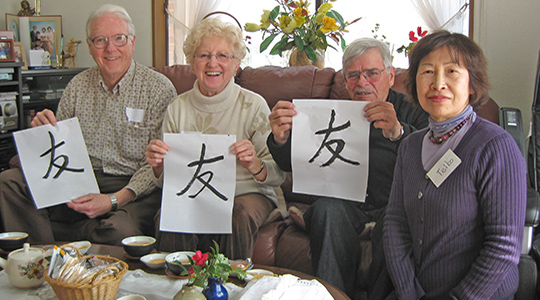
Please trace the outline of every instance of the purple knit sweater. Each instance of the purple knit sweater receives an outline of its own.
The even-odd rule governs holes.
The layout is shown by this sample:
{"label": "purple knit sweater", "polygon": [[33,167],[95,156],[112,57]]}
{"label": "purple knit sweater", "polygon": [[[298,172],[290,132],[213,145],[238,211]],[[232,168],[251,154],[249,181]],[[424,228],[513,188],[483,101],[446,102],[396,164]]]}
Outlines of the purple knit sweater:
{"label": "purple knit sweater", "polygon": [[402,142],[399,149],[393,184],[384,224],[384,248],[390,274],[395,286],[398,299],[418,299],[423,296],[427,299],[507,299],[516,292],[518,284],[518,268],[524,224],[526,203],[526,167],[524,159],[515,142],[509,134],[498,126],[479,117],[453,152],[463,161],[438,189],[426,176],[421,157],[422,140],[427,131],[423,130],[413,133]]}

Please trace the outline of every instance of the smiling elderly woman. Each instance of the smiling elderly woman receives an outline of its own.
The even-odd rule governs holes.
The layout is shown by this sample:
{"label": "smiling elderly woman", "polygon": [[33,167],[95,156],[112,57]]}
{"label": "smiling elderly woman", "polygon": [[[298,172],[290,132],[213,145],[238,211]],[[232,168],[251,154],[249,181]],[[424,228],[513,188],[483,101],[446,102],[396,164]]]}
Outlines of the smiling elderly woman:
{"label": "smiling elderly woman", "polygon": [[[266,138],[270,131],[268,116],[270,112],[265,100],[259,95],[245,89],[234,83],[233,77],[246,53],[246,49],[240,28],[213,18],[209,18],[202,21],[192,29],[184,44],[184,52],[197,78],[192,90],[180,95],[169,104],[163,123],[163,133],[179,133],[183,131],[194,131],[206,134],[235,134],[238,140],[230,148],[237,159],[236,170],[236,192],[233,209],[233,235],[201,235],[163,232],[157,231],[158,249],[166,251],[189,250],[197,249],[208,251],[212,245],[212,239],[216,240],[229,258],[236,259],[251,257],[259,229],[269,214],[277,205],[277,198],[272,186],[279,186],[284,180],[284,173],[277,166],[266,147]],[[146,154],[148,163],[152,166],[156,178],[162,177],[163,169],[163,158],[170,148],[163,141],[155,140],[148,145]],[[161,184],[161,178],[156,184]]]}
{"label": "smiling elderly woman", "polygon": [[419,104],[430,116],[428,128],[411,134],[400,144],[391,193],[384,224],[384,251],[398,299],[512,299],[518,285],[518,271],[526,203],[526,169],[524,159],[512,137],[499,126],[477,116],[473,108],[479,106],[487,97],[488,84],[485,58],[480,48],[469,38],[461,34],[439,31],[422,38],[414,47],[409,56],[409,89],[413,102]]}

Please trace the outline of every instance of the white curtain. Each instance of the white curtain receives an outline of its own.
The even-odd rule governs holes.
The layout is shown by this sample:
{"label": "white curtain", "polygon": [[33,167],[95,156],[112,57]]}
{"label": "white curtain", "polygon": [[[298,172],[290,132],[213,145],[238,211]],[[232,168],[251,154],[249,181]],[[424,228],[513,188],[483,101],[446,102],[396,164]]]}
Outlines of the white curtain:
{"label": "white curtain", "polygon": [[468,0],[410,0],[422,19],[428,27],[429,31],[433,31],[439,29],[445,29],[451,32],[456,32],[468,35],[468,15],[469,11],[468,6]]}
{"label": "white curtain", "polygon": [[214,0],[169,0],[169,6],[170,8],[172,3],[174,5],[173,12],[169,11],[169,22],[173,22],[172,31],[168,35],[174,37],[174,57],[169,59],[169,64],[185,64],[186,62],[184,54],[182,49],[184,40],[192,27],[203,19],[210,12],[227,10],[230,5],[230,1]]}

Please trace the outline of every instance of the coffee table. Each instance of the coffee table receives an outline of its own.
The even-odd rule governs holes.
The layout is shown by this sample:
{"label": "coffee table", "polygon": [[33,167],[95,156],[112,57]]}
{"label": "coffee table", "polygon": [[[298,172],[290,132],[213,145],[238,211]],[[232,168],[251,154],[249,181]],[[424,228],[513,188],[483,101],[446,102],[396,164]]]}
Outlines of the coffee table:
{"label": "coffee table", "polygon": [[[130,271],[131,270],[141,269],[148,273],[161,275],[165,275],[165,269],[151,269],[139,260],[131,259],[127,257],[122,247],[121,246],[117,246],[98,244],[92,244],[91,248],[88,251],[89,254],[104,255],[108,255],[122,260],[128,263]],[[268,270],[278,275],[291,274],[300,278],[310,280],[315,279],[325,286],[334,299],[349,300],[351,299],[342,291],[331,284],[314,276],[297,271],[278,267],[254,264],[254,268]],[[230,278],[233,283],[237,285],[241,286],[245,283],[236,278]]]}
{"label": "coffee table", "polygon": [[[129,269],[132,270],[140,269],[151,274],[166,275],[165,269],[152,269],[148,267],[138,259],[132,259],[126,256],[126,254],[121,246],[117,246],[100,244],[92,244],[87,253],[90,254],[111,256],[122,260],[128,263]],[[350,300],[350,298],[342,291],[328,282],[311,275],[306,274],[302,272],[284,268],[255,264],[253,268],[267,270],[279,275],[291,274],[300,278],[310,280],[316,279],[322,284],[323,284],[334,299],[343,300]],[[229,278],[231,282],[239,286],[244,286],[245,282],[236,278]],[[60,245],[67,244],[67,242],[54,242],[53,244]],[[0,257],[7,258],[7,253],[0,253]],[[42,245],[52,245],[49,243],[39,243]],[[40,246],[36,244],[32,246]]]}

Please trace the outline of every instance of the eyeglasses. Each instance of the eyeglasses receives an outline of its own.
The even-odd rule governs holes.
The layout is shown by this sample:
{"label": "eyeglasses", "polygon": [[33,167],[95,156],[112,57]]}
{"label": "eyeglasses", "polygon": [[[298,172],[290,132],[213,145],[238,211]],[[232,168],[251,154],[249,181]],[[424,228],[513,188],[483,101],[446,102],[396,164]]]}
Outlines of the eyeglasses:
{"label": "eyeglasses", "polygon": [[222,52],[215,54],[210,53],[206,52],[199,52],[194,55],[194,58],[199,61],[209,62],[213,55],[217,60],[218,62],[223,63],[228,63],[230,60],[235,58],[234,55],[224,52]]}
{"label": "eyeglasses", "polygon": [[372,68],[372,69],[363,70],[362,72],[358,71],[352,71],[348,72],[345,76],[347,81],[348,82],[356,83],[360,79],[361,74],[366,80],[371,81],[378,81],[381,77],[382,72],[389,68],[385,68],[381,70],[380,70],[376,68]]}
{"label": "eyeglasses", "polygon": [[102,49],[106,47],[110,41],[113,45],[119,47],[125,46],[127,44],[128,38],[132,36],[132,35],[121,34],[117,34],[110,37],[100,36],[98,36],[92,39],[90,39],[95,47],[98,49]]}

